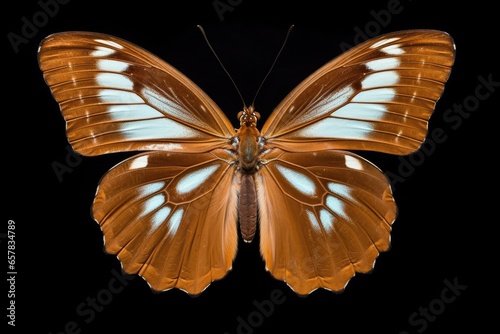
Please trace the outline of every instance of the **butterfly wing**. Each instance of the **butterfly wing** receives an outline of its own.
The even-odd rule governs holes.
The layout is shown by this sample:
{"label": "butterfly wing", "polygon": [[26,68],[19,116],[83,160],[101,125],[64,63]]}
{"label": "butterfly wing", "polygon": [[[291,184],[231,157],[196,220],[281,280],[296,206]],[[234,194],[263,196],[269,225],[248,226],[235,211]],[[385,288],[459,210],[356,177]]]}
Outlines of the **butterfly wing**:
{"label": "butterfly wing", "polygon": [[230,154],[222,150],[216,150],[209,153],[190,154],[164,152],[160,151],[143,153],[126,160],[110,170],[103,178],[98,189],[92,210],[95,219],[100,225],[103,232],[107,252],[118,256],[126,273],[140,273],[154,290],[161,291],[176,287],[194,295],[201,293],[212,281],[222,278],[231,267],[237,248],[236,204],[238,177]]}
{"label": "butterfly wing", "polygon": [[154,290],[165,290],[175,287],[197,295],[211,282],[224,276],[231,267],[237,248],[236,217],[237,175],[233,164],[235,157],[222,148],[227,147],[235,134],[232,125],[212,100],[191,81],[168,64],[146,51],[122,39],[102,34],[83,32],[68,32],[52,35],[43,40],[38,53],[40,67],[67,123],[67,136],[74,149],[83,155],[96,155],[122,151],[151,150],[131,158],[111,169],[101,180],[92,208],[93,216],[103,231],[106,251],[117,255],[126,273],[140,273]]}
{"label": "butterfly wing", "polygon": [[131,43],[109,35],[87,32],[65,32],[52,35],[43,40],[39,49],[38,58],[44,77],[60,107],[67,124],[67,136],[74,149],[83,155],[96,155],[113,152],[139,150],[165,150],[175,152],[202,152],[228,145],[229,139],[234,136],[234,129],[226,117],[215,103],[188,78],[168,64],[150,53]]}
{"label": "butterfly wing", "polygon": [[291,151],[313,151],[327,149],[369,150],[402,155],[411,153],[420,147],[427,133],[427,124],[436,102],[441,95],[454,61],[455,48],[452,38],[444,32],[429,30],[409,30],[387,34],[367,41],[353,48],[326,64],[307,78],[290,93],[277,107],[263,126],[262,133],[270,147],[278,147]]}
{"label": "butterfly wing", "polygon": [[408,154],[419,148],[427,134],[427,124],[436,102],[441,95],[454,60],[454,45],[450,36],[444,32],[425,30],[413,30],[387,34],[362,43],[322,67],[306,79],[281,102],[263,126],[262,133],[265,140],[263,165],[257,178],[261,230],[261,251],[268,269],[274,277],[284,280],[299,294],[306,294],[320,287],[336,291],[341,290],[355,273],[371,271],[379,253],[388,249],[390,242],[390,231],[397,212],[389,182],[380,170],[364,159],[343,150],[369,150],[395,154]]}
{"label": "butterfly wing", "polygon": [[388,249],[390,242],[390,234],[391,226],[396,216],[396,207],[388,181],[379,169],[363,158],[351,152],[332,150],[299,153],[285,152],[277,149],[271,151],[263,157],[263,165],[257,176],[257,189],[259,196],[261,251],[267,268],[275,278],[283,280],[295,291],[300,294],[307,294],[320,287],[336,291],[342,290],[355,272],[367,272],[371,270],[379,253]]}

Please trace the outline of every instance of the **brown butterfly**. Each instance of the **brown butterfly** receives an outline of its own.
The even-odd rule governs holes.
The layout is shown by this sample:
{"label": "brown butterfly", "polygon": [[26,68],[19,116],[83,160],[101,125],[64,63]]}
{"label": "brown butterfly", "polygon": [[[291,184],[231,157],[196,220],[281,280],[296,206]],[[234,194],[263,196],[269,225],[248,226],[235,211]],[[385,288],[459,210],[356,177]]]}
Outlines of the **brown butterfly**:
{"label": "brown butterfly", "polygon": [[236,130],[213,100],[189,79],[170,65],[136,45],[113,36],[88,32],[67,32],[51,35],[42,41],[38,52],[39,65],[67,123],[67,137],[76,152],[88,156],[124,151],[143,151],[112,168],[101,180],[92,208],[93,216],[103,231],[106,251],[118,256],[126,273],[139,273],[156,291],[178,288],[194,295],[201,293],[212,281],[222,278],[230,270],[237,251],[238,226],[244,241],[251,243],[259,221],[260,249],[267,269],[276,279],[283,280],[298,294],[307,294],[318,288],[340,291],[357,272],[363,273],[371,271],[378,254],[389,249],[391,226],[398,213],[388,180],[378,168],[360,156],[345,150],[365,150],[404,155],[416,151],[426,137],[428,121],[448,79],[456,50],[452,38],[444,32],[429,30],[408,30],[379,36],[356,46],[326,64],[304,80],[278,105],[259,131],[256,127],[260,117],[251,104],[238,113],[240,128]]}

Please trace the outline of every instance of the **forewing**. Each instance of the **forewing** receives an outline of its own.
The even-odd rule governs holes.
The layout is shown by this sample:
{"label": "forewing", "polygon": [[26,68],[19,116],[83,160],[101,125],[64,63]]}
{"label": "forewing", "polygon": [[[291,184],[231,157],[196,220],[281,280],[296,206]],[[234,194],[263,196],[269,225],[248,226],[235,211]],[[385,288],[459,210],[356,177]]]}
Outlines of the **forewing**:
{"label": "forewing", "polygon": [[236,201],[238,179],[229,154],[221,150],[217,150],[210,153],[190,154],[159,152],[148,152],[129,158],[112,169],[104,176],[98,189],[92,209],[94,218],[100,225],[103,232],[106,251],[119,257],[125,272],[133,274],[138,273],[148,282],[152,289],[161,291],[173,288],[178,288],[195,295],[203,291],[212,281],[222,278],[231,267],[237,248]]}
{"label": "forewing", "polygon": [[298,152],[329,149],[369,150],[401,155],[411,153],[420,147],[427,133],[427,123],[442,92],[454,61],[455,49],[452,38],[444,32],[429,30],[410,30],[386,34],[370,40],[356,46],[322,67],[306,79],[289,94],[278,106],[264,125],[262,132],[270,147],[279,147],[285,150]]}
{"label": "forewing", "polygon": [[278,150],[273,150],[263,157],[264,164],[256,176],[260,215],[261,251],[267,268],[274,277],[284,281],[299,294],[307,294],[320,287],[336,291],[342,290],[353,275],[357,272],[365,273],[371,270],[379,253],[389,248],[391,226],[396,217],[396,207],[388,181],[380,170],[362,157],[345,151],[325,151],[301,153],[288,153]]}
{"label": "forewing", "polygon": [[234,134],[234,129],[215,103],[196,85],[173,67],[150,53],[131,43],[109,35],[86,32],[66,32],[52,35],[43,40],[40,46],[38,55],[39,65],[55,99],[59,102],[62,113],[67,123],[67,136],[74,149],[83,155],[96,155],[120,151],[143,150],[159,150],[201,152],[226,145]]}

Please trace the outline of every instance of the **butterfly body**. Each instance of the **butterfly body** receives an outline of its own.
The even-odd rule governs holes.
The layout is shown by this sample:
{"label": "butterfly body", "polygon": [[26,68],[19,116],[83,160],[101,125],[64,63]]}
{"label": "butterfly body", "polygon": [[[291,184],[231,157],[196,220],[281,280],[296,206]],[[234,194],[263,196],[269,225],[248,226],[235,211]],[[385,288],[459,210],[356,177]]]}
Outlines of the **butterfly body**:
{"label": "butterfly body", "polygon": [[90,156],[119,152],[139,152],[109,170],[100,181],[92,207],[92,215],[101,228],[106,252],[117,255],[125,272],[141,274],[153,290],[160,291],[177,288],[194,295],[201,293],[210,283],[225,276],[232,267],[238,244],[238,220],[243,241],[251,242],[259,226],[260,250],[267,270],[277,279],[285,281],[298,294],[308,294],[319,288],[341,292],[355,273],[370,273],[379,254],[389,248],[391,227],[398,214],[390,185],[384,174],[369,161],[348,150],[365,150],[400,155],[408,154],[418,149],[426,137],[428,121],[448,79],[455,56],[454,42],[448,34],[433,30],[409,30],[386,34],[361,43],[318,69],[287,95],[258,130],[259,115],[251,105],[239,114],[240,127],[236,130],[222,111],[205,92],[172,66],[138,46],[117,37],[91,32],[65,32],[49,36],[42,41],[38,54],[40,67],[66,122],[67,138],[76,152]]}
{"label": "butterfly body", "polygon": [[240,187],[238,197],[238,218],[242,237],[245,242],[251,242],[254,238],[257,226],[258,211],[257,194],[254,177],[259,168],[259,156],[263,145],[263,141],[260,132],[257,128],[257,122],[260,117],[259,113],[255,112],[253,106],[248,107],[244,107],[244,110],[238,114],[240,122],[240,127],[237,131],[237,135],[233,140],[236,147],[235,151],[237,159],[237,170],[240,174]]}

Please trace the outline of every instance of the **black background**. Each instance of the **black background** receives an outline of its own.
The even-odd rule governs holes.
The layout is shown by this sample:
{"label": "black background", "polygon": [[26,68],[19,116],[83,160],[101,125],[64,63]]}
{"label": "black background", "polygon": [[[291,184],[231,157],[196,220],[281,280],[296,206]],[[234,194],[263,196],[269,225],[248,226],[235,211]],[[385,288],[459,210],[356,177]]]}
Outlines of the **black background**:
{"label": "black background", "polygon": [[[9,218],[16,224],[16,327],[4,325],[10,330],[32,329],[35,333],[136,333],[283,333],[304,328],[310,333],[451,333],[468,326],[478,333],[496,329],[497,275],[493,270],[498,262],[496,201],[498,180],[496,154],[499,86],[482,87],[480,78],[500,83],[500,73],[497,64],[498,18],[493,15],[497,10],[483,1],[439,5],[436,1],[401,0],[389,16],[387,10],[396,0],[368,2],[219,0],[232,8],[219,16],[212,1],[139,2],[63,0],[44,19],[40,2],[31,1],[3,3],[3,79],[3,134],[4,222],[1,232],[6,233]],[[274,280],[264,269],[257,243],[240,245],[233,269],[224,279],[213,283],[199,297],[193,298],[177,289],[155,295],[141,278],[128,279],[125,286],[114,280],[121,267],[116,257],[104,253],[100,229],[90,216],[90,208],[99,180],[108,169],[131,154],[76,159],[68,151],[63,118],[43,79],[36,60],[37,45],[47,34],[70,30],[86,30],[112,34],[138,44],[172,64],[206,91],[234,122],[242,104],[232,85],[209,50],[197,28],[197,24],[203,25],[213,46],[249,104],[281,44],[289,26],[295,24],[291,37],[256,102],[256,107],[265,118],[284,96],[314,70],[342,52],[341,44],[354,44],[364,38],[358,32],[373,36],[402,29],[429,28],[447,31],[456,40],[457,58],[443,95],[430,122],[430,130],[441,129],[447,138],[428,151],[404,158],[372,153],[363,153],[386,173],[401,174],[402,161],[411,162],[411,170],[402,182],[394,183],[394,194],[400,211],[393,228],[391,250],[380,255],[372,274],[355,276],[341,294],[319,290],[304,298],[299,297],[282,282]],[[254,302],[268,301],[272,293],[281,293],[281,304],[274,304],[271,314],[259,315]],[[22,26],[37,19],[38,25],[15,50],[7,36],[23,35]],[[468,103],[469,115],[446,119],[448,109]],[[463,286],[452,303],[443,301],[443,297],[453,297],[445,281]],[[55,162],[72,168],[58,179],[53,167]],[[97,310],[91,311],[90,299],[101,297]],[[418,313],[429,306],[433,311],[427,319]],[[252,327],[238,328],[241,319],[250,321]],[[2,233],[2,253],[7,254],[7,240]],[[5,286],[3,309],[6,315],[8,285]],[[121,290],[110,294],[109,282]],[[477,93],[490,95],[478,100]],[[416,312],[415,323],[408,319]]]}

